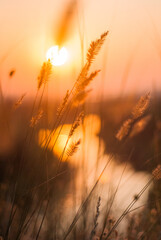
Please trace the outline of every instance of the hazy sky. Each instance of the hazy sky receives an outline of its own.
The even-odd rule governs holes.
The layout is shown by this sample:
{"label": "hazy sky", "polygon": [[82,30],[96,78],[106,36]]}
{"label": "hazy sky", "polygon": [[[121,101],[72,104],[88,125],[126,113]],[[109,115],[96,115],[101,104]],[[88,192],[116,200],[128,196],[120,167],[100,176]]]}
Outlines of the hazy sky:
{"label": "hazy sky", "polygon": [[[92,88],[100,89],[101,86],[104,86],[106,96],[117,95],[123,92],[147,91],[155,88],[157,89],[161,88],[161,0],[77,0],[76,10],[73,18],[72,23],[69,27],[69,35],[64,43],[67,47],[69,52],[70,58],[66,65],[54,69],[53,78],[50,83],[50,90],[53,94],[55,87],[61,92],[66,90],[74,81],[79,72],[81,66],[80,35],[84,36],[85,50],[89,45],[91,40],[96,39],[104,31],[109,30],[109,36],[97,60],[94,64],[94,68],[103,69],[99,78],[93,82]],[[0,34],[1,38],[0,51],[0,75],[4,95],[20,95],[25,92],[32,95],[36,88],[36,78],[42,63],[45,59],[45,53],[49,47],[53,45],[55,40],[54,35],[57,31],[69,0],[10,0],[0,0]],[[8,74],[11,69],[16,69],[16,72],[12,79],[9,79]],[[103,80],[100,78],[104,76]]]}

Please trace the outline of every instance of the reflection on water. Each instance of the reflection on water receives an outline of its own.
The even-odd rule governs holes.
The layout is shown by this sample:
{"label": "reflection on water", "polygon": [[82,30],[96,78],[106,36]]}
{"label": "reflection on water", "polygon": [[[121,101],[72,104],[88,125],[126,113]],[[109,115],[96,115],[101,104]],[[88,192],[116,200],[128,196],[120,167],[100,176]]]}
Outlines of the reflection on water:
{"label": "reflection on water", "polygon": [[[100,118],[96,115],[87,115],[84,120],[84,124],[78,128],[70,140],[68,142],[68,136],[70,131],[71,125],[69,124],[62,126],[59,126],[56,130],[54,135],[52,135],[49,145],[49,150],[53,148],[53,153],[59,157],[63,151],[65,144],[68,147],[71,142],[76,141],[81,137],[81,144],[76,154],[69,159],[70,162],[76,173],[73,177],[68,194],[65,197],[63,211],[67,218],[64,216],[64,226],[66,223],[66,218],[70,221],[81,204],[94,185],[94,184],[108,161],[108,166],[102,176],[92,197],[94,210],[96,205],[98,197],[99,195],[101,198],[101,209],[103,213],[108,202],[109,205],[112,198],[111,209],[115,218],[119,217],[122,212],[146,184],[151,176],[144,172],[136,172],[130,164],[126,162],[121,164],[113,158],[104,153],[105,148],[103,140],[99,139],[98,135],[101,128],[101,123]],[[49,130],[40,130],[39,135],[39,143],[43,145],[44,136],[49,136],[50,132]],[[136,203],[134,207],[135,208],[145,203],[148,196],[148,191],[146,191],[140,199]],[[61,135],[59,136],[54,148],[53,145],[59,132],[62,127]]]}
{"label": "reflection on water", "polygon": [[[62,153],[63,152],[65,145],[67,150],[71,143],[71,139],[68,140],[68,136],[71,126],[69,123],[68,125],[60,126],[54,131],[53,130],[52,134],[50,130],[41,129],[39,132],[39,136],[38,141],[39,139],[39,144],[43,147],[47,146],[46,145],[46,143],[45,139],[47,139],[48,145],[47,144],[48,149],[53,151],[54,154],[59,158]],[[65,152],[62,160],[65,160],[67,157]]]}

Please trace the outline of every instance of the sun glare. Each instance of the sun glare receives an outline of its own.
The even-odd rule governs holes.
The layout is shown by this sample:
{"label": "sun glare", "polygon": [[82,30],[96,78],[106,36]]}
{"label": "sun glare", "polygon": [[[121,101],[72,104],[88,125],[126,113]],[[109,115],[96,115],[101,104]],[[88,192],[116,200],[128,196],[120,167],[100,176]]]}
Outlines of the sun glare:
{"label": "sun glare", "polygon": [[63,46],[60,50],[59,47],[58,45],[54,46],[51,46],[53,47],[49,48],[46,54],[46,57],[48,61],[50,58],[52,65],[56,66],[60,66],[64,64],[67,61],[68,57],[68,52],[66,48],[64,47]]}

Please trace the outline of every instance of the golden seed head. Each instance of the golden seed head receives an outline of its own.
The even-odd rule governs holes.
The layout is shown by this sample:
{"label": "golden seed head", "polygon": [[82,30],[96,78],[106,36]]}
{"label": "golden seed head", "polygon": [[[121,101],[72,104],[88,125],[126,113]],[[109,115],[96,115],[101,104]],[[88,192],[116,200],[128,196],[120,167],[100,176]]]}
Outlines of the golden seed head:
{"label": "golden seed head", "polygon": [[47,83],[52,70],[52,65],[50,59],[46,62],[44,62],[41,68],[40,73],[38,77],[38,87],[37,85],[38,90],[40,89],[42,85]]}
{"label": "golden seed head", "polygon": [[134,108],[132,112],[132,115],[133,119],[137,119],[143,116],[143,115],[147,109],[149,105],[150,101],[150,93],[145,94],[147,95],[141,96],[141,97],[138,102]]}
{"label": "golden seed head", "polygon": [[14,111],[16,109],[21,105],[26,94],[23,94],[17,101],[14,105],[13,109],[14,107]]}
{"label": "golden seed head", "polygon": [[36,115],[31,118],[30,123],[30,127],[32,127],[36,126],[42,117],[43,115],[43,110],[40,110]]}
{"label": "golden seed head", "polygon": [[116,136],[116,138],[120,141],[124,139],[126,137],[127,137],[130,132],[133,122],[133,120],[131,119],[129,119],[125,121],[118,132]]}
{"label": "golden seed head", "polygon": [[68,157],[74,156],[72,155],[77,152],[78,148],[79,144],[80,146],[81,140],[80,138],[77,142],[73,143],[71,143],[71,144],[67,150],[66,153]]}

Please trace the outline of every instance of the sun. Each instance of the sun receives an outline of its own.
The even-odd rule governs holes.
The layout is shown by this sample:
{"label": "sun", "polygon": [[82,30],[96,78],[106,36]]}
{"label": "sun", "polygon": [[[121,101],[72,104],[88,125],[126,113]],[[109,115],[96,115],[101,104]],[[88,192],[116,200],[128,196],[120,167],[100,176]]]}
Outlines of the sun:
{"label": "sun", "polygon": [[46,59],[51,61],[52,65],[56,66],[60,66],[64,64],[67,61],[68,57],[68,52],[66,48],[64,47],[63,46],[60,50],[58,45],[54,46],[53,46],[49,48],[46,54]]}

